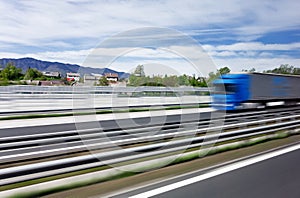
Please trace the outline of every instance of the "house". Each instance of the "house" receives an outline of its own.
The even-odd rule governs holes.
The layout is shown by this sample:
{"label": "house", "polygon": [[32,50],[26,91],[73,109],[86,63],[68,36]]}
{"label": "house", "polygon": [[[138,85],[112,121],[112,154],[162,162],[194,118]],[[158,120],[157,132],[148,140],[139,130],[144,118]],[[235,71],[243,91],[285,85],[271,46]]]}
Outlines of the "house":
{"label": "house", "polygon": [[104,75],[108,81],[115,82],[117,82],[119,78],[117,73],[105,73]]}
{"label": "house", "polygon": [[90,74],[85,74],[84,77],[84,83],[85,85],[89,85],[91,86],[97,84],[102,76],[101,74],[96,74],[92,73]]}
{"label": "house", "polygon": [[61,76],[59,72],[44,71],[41,73],[45,76],[55,78],[60,78],[60,76]]}
{"label": "house", "polygon": [[67,81],[74,81],[78,82],[80,79],[80,74],[78,73],[73,73],[69,72],[71,73],[67,73]]}

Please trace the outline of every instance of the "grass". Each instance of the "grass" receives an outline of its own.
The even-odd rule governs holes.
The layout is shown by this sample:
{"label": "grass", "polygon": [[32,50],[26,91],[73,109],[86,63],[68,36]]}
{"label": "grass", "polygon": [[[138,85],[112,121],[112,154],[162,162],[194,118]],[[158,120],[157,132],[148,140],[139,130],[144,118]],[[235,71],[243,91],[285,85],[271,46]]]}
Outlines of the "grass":
{"label": "grass", "polygon": [[2,117],[0,117],[0,120],[8,120],[25,119],[44,118],[59,117],[74,116],[72,115],[78,116],[83,115],[102,114],[119,113],[138,112],[152,111],[167,110],[183,109],[196,108],[202,108],[209,107],[209,105],[199,104],[201,105],[187,106],[175,106],[163,108],[133,108],[122,110],[103,110],[92,112],[81,112],[65,113],[45,114],[37,114],[21,115],[17,115]]}
{"label": "grass", "polygon": [[[68,184],[61,186],[38,191],[31,192],[24,194],[16,194],[10,198],[22,198],[42,196],[48,195],[50,194],[85,186],[118,179],[134,175],[156,169],[160,167],[163,162],[161,163],[150,164],[146,167],[141,167],[136,169],[135,172],[119,172],[114,175],[103,178],[92,179],[87,181],[75,182],[71,184]],[[293,135],[298,135],[296,134],[292,134],[288,132],[279,132],[272,136],[268,135],[268,136],[256,138],[244,141],[238,144],[220,146],[211,150],[207,153],[197,153],[199,152],[187,153],[177,158],[171,163],[167,165],[170,166],[190,161],[201,158],[205,156],[213,155],[224,152],[252,146],[273,140],[281,139],[289,137]],[[75,175],[97,171],[107,169],[107,167],[96,167],[98,168],[88,169],[83,171],[79,171],[75,173],[71,173],[34,180],[6,186],[1,188],[0,190],[9,189],[20,187],[42,182],[49,181],[69,176]]]}
{"label": "grass", "polygon": [[271,136],[267,137],[263,136],[258,138],[255,138],[255,140],[245,140],[241,143],[237,144],[229,145],[224,144],[223,147],[221,144],[220,146],[216,148],[212,148],[209,152],[197,153],[193,153],[186,155],[178,157],[172,164],[176,164],[193,160],[198,158],[216,154],[224,152],[238,149],[251,146],[269,141],[283,138],[291,136],[289,134],[285,133],[278,133],[274,135],[276,136]]}
{"label": "grass", "polygon": [[80,182],[75,182],[71,184],[61,186],[54,188],[47,189],[38,191],[25,193],[13,195],[8,198],[28,198],[39,197],[66,190],[85,186],[90,185],[101,182],[104,182],[110,180],[122,179],[121,178],[132,176],[136,173],[130,172],[122,172],[122,173],[112,176],[109,178],[93,179],[88,181]]}
{"label": "grass", "polygon": [[23,182],[11,184],[3,186],[0,187],[0,191],[2,191],[17,188],[25,186],[27,186],[44,182],[60,179],[68,177],[76,176],[77,175],[89,173],[99,171],[109,169],[107,168],[111,168],[107,166],[99,166],[101,167],[92,168],[78,171],[74,172],[67,173],[59,175],[56,175],[48,177],[41,178]]}

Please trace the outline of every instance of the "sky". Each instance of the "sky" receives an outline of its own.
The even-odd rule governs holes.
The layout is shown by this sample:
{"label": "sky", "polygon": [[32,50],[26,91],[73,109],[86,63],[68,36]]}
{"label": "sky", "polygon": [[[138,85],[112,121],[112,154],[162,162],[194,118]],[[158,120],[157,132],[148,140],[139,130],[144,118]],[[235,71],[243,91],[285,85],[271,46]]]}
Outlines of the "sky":
{"label": "sky", "polygon": [[259,71],[275,68],[283,64],[289,64],[300,68],[300,1],[294,0],[254,0],[250,1],[236,0],[213,1],[209,0],[168,0],[164,1],[158,0],[139,1],[121,0],[58,0],[54,1],[42,0],[10,1],[0,0],[0,58],[12,58],[31,57],[42,60],[76,64],[100,68],[105,67],[131,73],[138,64],[144,64],[150,74],[159,74],[168,68],[171,73],[182,73],[207,75],[208,72],[227,66],[234,72],[254,68]]}

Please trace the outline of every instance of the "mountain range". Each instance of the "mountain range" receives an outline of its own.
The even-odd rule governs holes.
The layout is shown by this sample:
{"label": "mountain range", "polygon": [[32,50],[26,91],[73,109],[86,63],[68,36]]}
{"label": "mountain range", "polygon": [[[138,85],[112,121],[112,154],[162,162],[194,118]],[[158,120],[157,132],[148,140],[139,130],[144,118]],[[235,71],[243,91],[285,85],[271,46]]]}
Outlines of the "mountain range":
{"label": "mountain range", "polygon": [[89,74],[94,73],[98,74],[111,73],[117,73],[120,79],[121,78],[128,78],[130,74],[129,73],[121,72],[116,71],[108,68],[94,68],[81,66],[76,64],[72,64],[56,62],[52,62],[39,60],[33,58],[29,58],[24,58],[15,59],[9,58],[4,58],[0,59],[0,66],[5,67],[7,63],[11,62],[11,63],[18,68],[21,68],[24,73],[29,68],[34,68],[40,71],[45,71],[60,72],[61,76],[65,77],[67,72],[80,73],[81,77],[85,74]]}

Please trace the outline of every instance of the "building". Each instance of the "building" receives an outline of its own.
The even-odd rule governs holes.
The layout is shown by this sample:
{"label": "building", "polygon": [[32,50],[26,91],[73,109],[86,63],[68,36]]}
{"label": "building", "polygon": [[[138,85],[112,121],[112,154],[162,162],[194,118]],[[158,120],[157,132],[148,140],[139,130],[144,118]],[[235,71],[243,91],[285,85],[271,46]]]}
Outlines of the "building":
{"label": "building", "polygon": [[80,74],[78,73],[73,73],[69,72],[71,73],[67,73],[67,81],[74,81],[78,82],[80,79]]}
{"label": "building", "polygon": [[117,73],[105,73],[104,75],[108,81],[112,82],[116,82],[120,79],[119,78]]}
{"label": "building", "polygon": [[41,73],[45,76],[55,78],[60,78],[61,76],[59,72],[44,71]]}
{"label": "building", "polygon": [[99,81],[102,76],[101,74],[97,74],[91,73],[93,74],[88,75],[90,74],[85,74],[84,77],[84,84],[87,85],[91,86],[94,85],[98,84]]}

